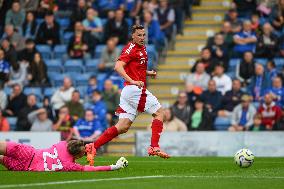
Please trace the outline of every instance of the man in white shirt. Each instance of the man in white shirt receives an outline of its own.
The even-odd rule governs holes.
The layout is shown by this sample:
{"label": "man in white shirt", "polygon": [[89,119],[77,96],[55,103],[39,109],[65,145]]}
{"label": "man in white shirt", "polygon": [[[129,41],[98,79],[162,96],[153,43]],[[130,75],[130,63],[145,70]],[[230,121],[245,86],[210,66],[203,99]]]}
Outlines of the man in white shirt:
{"label": "man in white shirt", "polygon": [[213,79],[216,83],[217,91],[220,91],[222,94],[223,95],[228,91],[232,89],[232,81],[230,77],[228,75],[224,74],[224,67],[221,65],[216,65],[214,71],[214,75]]}

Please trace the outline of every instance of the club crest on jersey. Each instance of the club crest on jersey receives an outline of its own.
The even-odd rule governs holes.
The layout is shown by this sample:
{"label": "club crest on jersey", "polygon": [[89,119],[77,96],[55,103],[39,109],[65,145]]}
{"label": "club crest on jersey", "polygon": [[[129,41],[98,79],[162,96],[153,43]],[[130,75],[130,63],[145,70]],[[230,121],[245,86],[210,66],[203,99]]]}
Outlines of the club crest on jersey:
{"label": "club crest on jersey", "polygon": [[130,52],[135,45],[136,44],[131,43],[127,50],[125,52],[128,54],[130,54]]}
{"label": "club crest on jersey", "polygon": [[145,64],[146,63],[146,59],[142,57],[140,59],[140,64]]}

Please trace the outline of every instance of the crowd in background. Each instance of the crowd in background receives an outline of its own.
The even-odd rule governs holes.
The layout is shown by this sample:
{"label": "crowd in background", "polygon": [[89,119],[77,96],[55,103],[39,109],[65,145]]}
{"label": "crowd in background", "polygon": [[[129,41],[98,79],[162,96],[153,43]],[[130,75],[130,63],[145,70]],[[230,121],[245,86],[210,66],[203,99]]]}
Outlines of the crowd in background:
{"label": "crowd in background", "polygon": [[177,101],[171,108],[172,114],[184,122],[188,130],[220,130],[239,131],[280,130],[284,130],[284,124],[283,118],[284,112],[284,88],[283,88],[284,76],[284,0],[271,1],[265,0],[233,0],[230,8],[224,17],[223,25],[220,31],[208,38],[206,46],[201,51],[200,57],[195,63],[186,79],[185,92],[180,92]]}
{"label": "crowd in background", "polygon": [[[60,131],[63,139],[80,138],[88,141],[92,141],[111,124],[116,120],[114,113],[119,101],[119,94],[124,82],[113,71],[113,67],[122,47],[130,40],[130,30],[132,24],[143,24],[147,33],[146,44],[154,47],[154,52],[161,53],[176,34],[182,34],[183,20],[191,17],[191,4],[195,1],[189,0],[178,0],[169,2],[165,0],[115,0],[109,1],[99,0],[0,0],[0,113],[0,131]],[[79,84],[78,80],[83,73],[78,73],[78,68],[66,74],[68,60],[72,60],[69,66],[74,66],[76,62],[81,61],[82,72],[87,72],[87,83]],[[55,68],[48,62],[56,61],[64,64]],[[97,62],[93,71],[88,66],[88,61],[92,65]],[[54,79],[62,75],[58,85]],[[64,45],[63,51],[57,51]],[[100,49],[100,55],[96,54]]]}

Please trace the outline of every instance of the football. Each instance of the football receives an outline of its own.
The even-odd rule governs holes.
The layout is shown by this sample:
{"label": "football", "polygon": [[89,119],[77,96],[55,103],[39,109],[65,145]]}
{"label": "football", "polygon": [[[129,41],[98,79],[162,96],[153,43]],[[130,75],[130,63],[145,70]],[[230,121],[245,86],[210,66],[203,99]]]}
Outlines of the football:
{"label": "football", "polygon": [[235,153],[234,160],[236,164],[237,165],[242,168],[247,168],[249,167],[253,164],[254,160],[254,156],[252,152],[248,149],[241,149]]}

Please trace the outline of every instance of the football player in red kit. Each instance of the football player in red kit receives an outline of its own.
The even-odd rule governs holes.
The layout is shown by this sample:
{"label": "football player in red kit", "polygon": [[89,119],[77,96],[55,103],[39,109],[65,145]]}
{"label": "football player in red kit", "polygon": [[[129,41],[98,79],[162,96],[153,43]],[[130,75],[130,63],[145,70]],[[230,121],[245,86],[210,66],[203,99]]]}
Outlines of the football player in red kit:
{"label": "football player in red kit", "polygon": [[156,71],[148,71],[147,68],[148,58],[145,43],[145,30],[143,26],[139,25],[134,25],[132,28],[132,41],[127,44],[123,49],[122,52],[117,61],[114,69],[125,81],[125,86],[122,90],[121,94],[119,107],[117,109],[116,114],[119,115],[119,120],[117,124],[109,128],[93,143],[86,145],[87,153],[87,158],[91,165],[94,163],[94,157],[96,154],[96,149],[108,142],[120,134],[126,133],[137,116],[138,112],[146,112],[153,115],[151,144],[147,151],[150,156],[159,156],[163,158],[169,158],[169,155],[160,149],[159,144],[160,135],[163,128],[163,111],[160,104],[155,96],[146,89],[146,76],[156,77]]}

